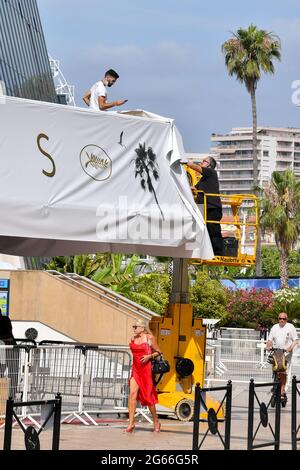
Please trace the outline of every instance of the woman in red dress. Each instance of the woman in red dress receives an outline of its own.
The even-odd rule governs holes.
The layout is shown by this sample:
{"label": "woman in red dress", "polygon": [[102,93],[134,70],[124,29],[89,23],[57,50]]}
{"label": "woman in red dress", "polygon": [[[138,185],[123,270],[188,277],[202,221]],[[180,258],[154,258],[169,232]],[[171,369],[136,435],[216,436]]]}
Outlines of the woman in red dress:
{"label": "woman in red dress", "polygon": [[128,410],[129,408],[129,424],[125,432],[129,433],[133,432],[135,425],[135,416],[137,401],[141,403],[142,406],[148,406],[153,418],[154,428],[154,432],[160,432],[160,423],[159,423],[155,405],[158,401],[157,395],[152,378],[152,365],[151,360],[159,355],[160,353],[157,343],[153,335],[147,327],[147,324],[143,319],[137,320],[133,326],[135,334],[130,343],[130,347],[133,357],[133,363],[130,381],[130,392]]}

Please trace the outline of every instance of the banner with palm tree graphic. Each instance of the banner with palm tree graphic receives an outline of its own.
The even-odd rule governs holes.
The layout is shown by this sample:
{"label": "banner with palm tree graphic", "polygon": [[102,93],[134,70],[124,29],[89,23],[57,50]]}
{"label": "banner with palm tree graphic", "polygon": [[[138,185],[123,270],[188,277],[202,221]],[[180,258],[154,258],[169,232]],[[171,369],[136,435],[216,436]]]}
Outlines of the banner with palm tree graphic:
{"label": "banner with palm tree graphic", "polygon": [[64,107],[59,105],[7,97],[4,104],[0,105],[1,134],[0,143],[2,202],[0,209],[0,240],[2,253],[26,256],[50,256],[100,252],[136,253],[162,256],[211,259],[213,255],[208,234],[201,215],[194,201],[185,171],[179,161],[185,156],[180,134],[172,120],[142,111],[128,113],[102,112]]}

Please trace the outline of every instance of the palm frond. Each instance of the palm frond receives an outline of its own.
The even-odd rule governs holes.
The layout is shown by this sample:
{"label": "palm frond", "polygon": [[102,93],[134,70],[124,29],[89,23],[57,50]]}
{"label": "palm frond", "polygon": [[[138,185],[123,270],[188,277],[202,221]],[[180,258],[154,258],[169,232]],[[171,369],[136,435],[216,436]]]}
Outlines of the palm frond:
{"label": "palm frond", "polygon": [[237,80],[245,84],[248,91],[255,88],[261,76],[261,72],[274,74],[274,68],[273,59],[281,60],[281,46],[279,38],[275,35],[264,30],[259,30],[255,25],[251,24],[247,29],[239,28],[236,33],[233,33],[231,38],[222,45],[222,52],[225,57],[225,63],[230,76],[236,75]]}

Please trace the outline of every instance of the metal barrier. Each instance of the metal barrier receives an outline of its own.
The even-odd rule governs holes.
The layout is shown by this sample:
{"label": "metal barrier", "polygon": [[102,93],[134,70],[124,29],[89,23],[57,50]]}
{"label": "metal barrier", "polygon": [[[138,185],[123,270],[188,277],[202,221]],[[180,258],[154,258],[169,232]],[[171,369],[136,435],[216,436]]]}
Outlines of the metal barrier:
{"label": "metal barrier", "polygon": [[[6,399],[10,396],[15,399],[18,393],[23,401],[32,402],[46,400],[59,392],[63,398],[62,412],[67,416],[65,420],[78,418],[85,424],[97,424],[90,414],[118,412],[123,409],[127,409],[128,397],[128,385],[131,366],[131,357],[127,348],[119,349],[110,347],[89,346],[78,344],[70,345],[12,346],[0,346],[0,361],[3,378],[0,377],[0,416],[4,415]],[[33,403],[23,407],[18,413],[22,420],[26,417],[32,419],[37,410]]]}
{"label": "metal barrier", "polygon": [[[25,444],[26,450],[40,450],[40,442],[39,437],[42,431],[46,429],[50,424],[52,417],[53,419],[53,427],[52,450],[59,450],[60,432],[61,408],[61,396],[58,394],[54,400],[34,402],[22,402],[18,403],[11,399],[7,399],[6,411],[5,426],[4,445],[3,450],[11,450],[13,419],[14,418],[19,425],[25,436]],[[28,407],[37,406],[45,407],[46,415],[42,423],[42,424],[35,423],[38,429],[38,432],[34,426],[25,427],[14,410],[20,408]]]}
{"label": "metal barrier", "polygon": [[[207,369],[206,370],[206,383],[208,386],[213,382],[226,382],[230,380],[234,383],[248,383],[252,377],[256,383],[263,383],[272,380],[272,369],[267,361],[267,356],[265,348],[266,343],[265,339],[255,340],[232,338],[219,338],[215,339],[207,339],[206,358]],[[291,388],[292,375],[296,375],[300,377],[300,344],[294,348],[292,356],[291,365],[288,370],[286,390]]]}
{"label": "metal barrier", "polygon": [[85,376],[89,379],[84,383],[83,406],[84,410],[93,410],[101,408],[105,405],[109,405],[118,408],[127,407],[128,402],[129,380],[131,365],[131,355],[127,352],[116,350],[105,350],[101,348],[95,349],[86,348]]}
{"label": "metal barrier", "polygon": [[221,327],[217,330],[218,336],[221,338],[234,339],[250,339],[257,340],[261,339],[260,332],[260,331],[248,328],[237,328],[225,327]]}
{"label": "metal barrier", "polygon": [[[224,450],[230,450],[231,418],[232,394],[232,384],[230,380],[226,387],[201,388],[199,382],[196,386],[195,391],[194,414],[193,437],[193,450],[200,450],[210,431],[211,435],[217,435],[222,443]],[[221,401],[218,409],[216,412],[213,408],[207,409],[205,398],[206,392],[211,392],[214,391],[225,391],[225,395]],[[225,431],[224,440],[219,431],[218,423],[225,420],[218,419],[218,414],[224,405],[226,405],[225,422]],[[199,445],[199,422],[208,422],[208,427]],[[200,418],[201,407],[202,411],[207,412],[207,419]]]}
{"label": "metal barrier", "polygon": [[29,363],[28,359],[32,346],[22,346],[0,345],[0,416],[3,416],[5,412],[6,400],[10,397],[15,399],[18,394],[20,394],[22,398],[25,398],[27,391],[28,383],[27,385]]}
{"label": "metal barrier", "polygon": [[[274,446],[274,450],[279,450],[280,444],[280,418],[281,410],[280,387],[280,382],[276,381],[271,383],[255,384],[253,379],[251,378],[249,388],[248,422],[248,443],[247,450],[251,450],[265,447]],[[273,441],[265,442],[258,444],[254,444],[255,439],[257,438],[258,432],[261,427],[265,428],[269,427],[273,438]],[[275,388],[267,405],[263,402],[260,401],[256,392],[256,388],[269,387]],[[269,421],[269,410],[274,392],[276,397],[275,406],[275,419],[274,430]],[[255,399],[259,407],[259,422],[254,432],[254,409]]]}
{"label": "metal barrier", "polygon": [[291,414],[292,412],[291,419],[291,432],[292,446],[292,450],[297,450],[297,442],[299,442],[300,441],[300,437],[298,437],[297,438],[300,427],[300,423],[297,427],[297,396],[299,397],[300,396],[300,392],[298,387],[297,386],[300,382],[299,380],[298,382],[295,375],[292,380],[292,407]]}
{"label": "metal barrier", "polygon": [[248,383],[252,377],[258,382],[264,382],[272,379],[272,370],[266,359],[265,345],[266,343],[264,339],[259,340],[247,339],[219,338],[214,340],[207,340],[207,354],[211,353],[209,359],[210,367],[206,379],[208,381],[226,381],[230,380],[236,383]]}

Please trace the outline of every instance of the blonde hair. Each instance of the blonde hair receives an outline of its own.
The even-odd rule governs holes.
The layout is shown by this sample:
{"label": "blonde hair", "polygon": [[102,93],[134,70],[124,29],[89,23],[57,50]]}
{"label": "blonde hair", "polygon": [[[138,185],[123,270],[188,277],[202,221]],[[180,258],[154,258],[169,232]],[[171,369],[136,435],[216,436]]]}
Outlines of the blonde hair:
{"label": "blonde hair", "polygon": [[151,335],[152,335],[152,333],[149,328],[149,324],[146,320],[142,319],[137,319],[139,320],[136,320],[135,324],[138,326],[143,327],[146,332],[147,333]]}

